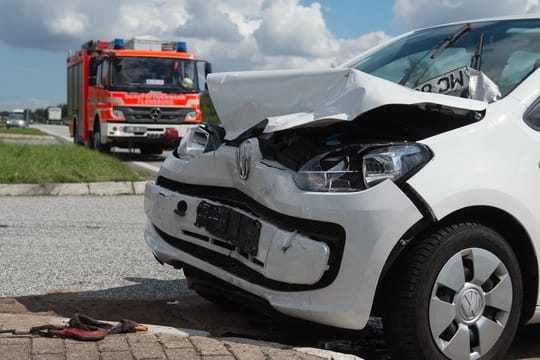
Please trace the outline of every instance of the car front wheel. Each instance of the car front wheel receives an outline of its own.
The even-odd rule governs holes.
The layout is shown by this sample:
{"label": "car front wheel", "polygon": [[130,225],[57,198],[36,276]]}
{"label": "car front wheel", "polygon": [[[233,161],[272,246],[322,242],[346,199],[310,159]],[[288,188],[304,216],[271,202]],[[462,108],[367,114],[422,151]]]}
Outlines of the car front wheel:
{"label": "car front wheel", "polygon": [[522,301],[522,284],[520,268],[514,252],[502,236],[488,227],[474,223],[462,223],[443,228],[417,244],[403,258],[388,293],[384,322],[385,330],[396,353],[403,359],[450,359],[454,360],[485,359],[496,359],[502,357],[509,347],[519,323]]}

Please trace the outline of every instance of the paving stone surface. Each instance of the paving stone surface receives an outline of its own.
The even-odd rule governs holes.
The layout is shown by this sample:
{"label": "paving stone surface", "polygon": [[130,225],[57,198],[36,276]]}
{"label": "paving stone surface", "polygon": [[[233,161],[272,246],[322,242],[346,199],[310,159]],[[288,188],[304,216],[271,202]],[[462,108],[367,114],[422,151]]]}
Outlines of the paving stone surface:
{"label": "paving stone surface", "polygon": [[[323,353],[319,356],[310,353],[289,348],[279,344],[259,343],[250,340],[219,338],[187,334],[183,331],[176,331],[172,328],[165,333],[151,331],[139,333],[110,335],[100,341],[90,342],[52,337],[45,337],[37,335],[22,335],[0,334],[0,358],[11,360],[161,360],[178,359],[211,360],[272,360],[291,359],[304,360],[333,359],[338,360],[342,358],[336,353]],[[4,314],[0,314],[0,329],[6,329],[5,325],[17,325],[14,317]],[[349,354],[344,359],[351,359]]]}

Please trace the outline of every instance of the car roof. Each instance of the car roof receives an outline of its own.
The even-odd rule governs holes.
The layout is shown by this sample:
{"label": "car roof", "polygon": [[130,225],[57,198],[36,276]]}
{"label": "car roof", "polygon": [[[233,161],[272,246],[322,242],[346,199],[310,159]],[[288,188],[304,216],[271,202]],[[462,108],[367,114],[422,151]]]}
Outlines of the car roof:
{"label": "car roof", "polygon": [[529,14],[527,15],[517,15],[496,17],[478,18],[471,19],[445,23],[438,24],[415,29],[407,33],[410,33],[426,29],[430,29],[447,26],[463,24],[472,23],[476,23],[498,21],[525,20],[540,20],[540,14]]}

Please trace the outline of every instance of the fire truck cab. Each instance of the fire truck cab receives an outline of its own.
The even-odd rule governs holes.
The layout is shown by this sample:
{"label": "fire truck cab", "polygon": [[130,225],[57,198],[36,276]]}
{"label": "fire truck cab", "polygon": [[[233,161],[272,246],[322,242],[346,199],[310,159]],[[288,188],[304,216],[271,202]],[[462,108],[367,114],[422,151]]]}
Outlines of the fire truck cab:
{"label": "fire truck cab", "polygon": [[187,52],[186,43],[134,38],[127,41],[116,39],[112,41],[89,41],[82,45],[80,50],[67,57],[67,81],[68,117],[70,121],[70,132],[76,144],[83,144],[107,153],[111,147],[131,148],[139,148],[142,154],[159,154],[165,149],[170,149],[194,126],[202,120],[200,105],[200,93],[207,74],[211,72],[211,65],[208,61],[196,60],[192,53]]}

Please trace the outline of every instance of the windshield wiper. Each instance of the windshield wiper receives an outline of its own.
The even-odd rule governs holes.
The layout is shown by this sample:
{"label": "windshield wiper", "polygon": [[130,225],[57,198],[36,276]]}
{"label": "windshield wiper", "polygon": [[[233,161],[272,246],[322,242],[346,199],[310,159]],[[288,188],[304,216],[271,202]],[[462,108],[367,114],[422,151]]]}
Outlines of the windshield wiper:
{"label": "windshield wiper", "polygon": [[444,40],[444,41],[433,53],[430,58],[433,59],[440,55],[443,51],[452,45],[463,36],[463,35],[471,30],[470,24],[465,24],[460,28],[451,36]]}
{"label": "windshield wiper", "polygon": [[484,43],[484,33],[481,33],[480,36],[475,54],[471,57],[471,63],[470,67],[474,69],[479,71],[481,69],[482,61],[482,55]]}
{"label": "windshield wiper", "polygon": [[471,30],[470,24],[466,24],[461,27],[454,33],[443,41],[443,43],[434,50],[431,50],[425,53],[419,60],[412,64],[404,75],[398,83],[401,85],[405,85],[406,83],[418,67],[418,65],[424,61],[427,56],[431,53],[430,59],[433,59],[438,56],[446,49],[451,46],[457,41],[466,33]]}

